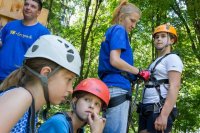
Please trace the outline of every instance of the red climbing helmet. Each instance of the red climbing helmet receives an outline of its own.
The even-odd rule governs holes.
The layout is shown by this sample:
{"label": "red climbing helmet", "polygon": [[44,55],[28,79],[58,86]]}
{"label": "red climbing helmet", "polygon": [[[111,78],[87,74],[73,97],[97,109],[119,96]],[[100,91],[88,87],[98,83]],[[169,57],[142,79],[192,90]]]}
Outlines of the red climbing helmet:
{"label": "red climbing helmet", "polygon": [[78,84],[75,88],[73,93],[75,93],[79,91],[89,92],[90,93],[100,98],[104,103],[103,108],[106,108],[108,105],[110,99],[110,95],[109,90],[106,84],[104,83],[100,80],[96,78],[88,78],[86,79],[85,79]]}

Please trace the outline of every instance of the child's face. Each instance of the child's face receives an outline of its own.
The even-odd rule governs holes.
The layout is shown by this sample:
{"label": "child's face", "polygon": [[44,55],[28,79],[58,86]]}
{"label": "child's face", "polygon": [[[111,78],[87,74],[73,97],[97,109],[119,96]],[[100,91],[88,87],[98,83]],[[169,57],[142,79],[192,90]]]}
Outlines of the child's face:
{"label": "child's face", "polygon": [[162,48],[166,45],[174,44],[173,43],[173,39],[170,39],[170,37],[168,33],[164,32],[158,32],[160,33],[156,33],[154,37],[154,44],[156,48]]}
{"label": "child's face", "polygon": [[89,114],[93,115],[94,113],[99,114],[101,110],[102,105],[102,101],[99,98],[92,94],[89,93],[85,95],[77,100],[76,105],[76,111],[79,116],[80,117],[84,120],[86,121],[88,120],[88,116]]}
{"label": "child's face", "polygon": [[65,101],[67,96],[73,92],[73,88],[72,86],[76,76],[75,74],[71,72],[64,69],[62,69],[60,70],[51,77],[49,79],[48,84],[49,92],[49,96],[50,102],[54,105],[60,104],[60,103]]}
{"label": "child's face", "polygon": [[134,29],[136,25],[140,18],[140,15],[139,14],[134,12],[135,13],[128,14],[130,15],[125,15],[125,14],[121,16],[120,20],[121,18],[120,24],[121,24],[125,27],[127,32],[128,32],[132,31],[133,27]]}

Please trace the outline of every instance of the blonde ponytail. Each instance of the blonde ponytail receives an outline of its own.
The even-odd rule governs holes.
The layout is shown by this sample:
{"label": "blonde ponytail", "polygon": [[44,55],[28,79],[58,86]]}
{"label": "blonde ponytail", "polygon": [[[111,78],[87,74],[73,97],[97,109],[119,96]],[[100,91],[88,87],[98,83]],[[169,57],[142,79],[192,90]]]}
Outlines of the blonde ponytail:
{"label": "blonde ponytail", "polygon": [[18,86],[20,82],[21,79],[23,79],[24,73],[24,71],[22,67],[14,71],[4,80],[0,86],[0,90],[2,90],[2,91],[7,89],[12,86]]}
{"label": "blonde ponytail", "polygon": [[[34,84],[38,81],[39,81],[38,77],[37,77],[22,66],[18,69],[14,71],[1,83],[0,88],[1,91],[5,90],[13,86],[19,87],[17,86],[24,87],[28,84]],[[34,58],[26,59],[24,66],[25,65],[29,67],[38,73],[40,73],[41,69],[45,66],[48,66],[53,70],[59,65],[48,59],[37,57],[39,58]]]}
{"label": "blonde ponytail", "polygon": [[128,0],[121,0],[119,6],[115,8],[115,9],[113,13],[113,18],[111,22],[113,24],[118,24],[119,22],[119,17],[121,13],[125,14],[129,14],[135,12],[139,14],[141,17],[141,12],[139,8],[133,4],[128,2]]}

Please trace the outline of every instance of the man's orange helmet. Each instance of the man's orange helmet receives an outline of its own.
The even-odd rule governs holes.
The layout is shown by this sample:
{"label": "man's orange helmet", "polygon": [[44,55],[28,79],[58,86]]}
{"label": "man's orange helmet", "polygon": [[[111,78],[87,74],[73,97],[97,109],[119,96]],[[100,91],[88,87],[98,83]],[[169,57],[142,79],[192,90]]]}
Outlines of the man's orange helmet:
{"label": "man's orange helmet", "polygon": [[110,95],[109,90],[106,84],[100,80],[96,78],[88,78],[83,80],[75,87],[73,94],[73,95],[77,92],[81,91],[90,93],[96,96],[102,100],[104,104],[103,105],[104,110],[108,105],[110,99]]}
{"label": "man's orange helmet", "polygon": [[161,25],[157,27],[156,27],[154,31],[153,36],[154,37],[156,33],[163,32],[165,32],[173,34],[175,37],[175,42],[177,42],[177,34],[176,30],[173,26],[168,23],[166,24]]}

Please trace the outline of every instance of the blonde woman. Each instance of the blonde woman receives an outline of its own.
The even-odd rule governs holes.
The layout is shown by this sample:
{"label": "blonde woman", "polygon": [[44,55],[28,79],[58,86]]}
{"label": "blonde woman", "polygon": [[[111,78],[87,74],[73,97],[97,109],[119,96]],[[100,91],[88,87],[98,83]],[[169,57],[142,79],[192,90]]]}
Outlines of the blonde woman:
{"label": "blonde woman", "polygon": [[103,133],[124,133],[127,131],[128,115],[131,96],[132,92],[131,91],[131,82],[135,81],[137,76],[147,81],[149,77],[149,71],[140,71],[138,68],[134,67],[134,63],[133,52],[129,42],[128,33],[134,29],[141,16],[141,10],[133,4],[127,2],[127,0],[123,0],[120,4],[115,10],[113,14],[112,26],[108,28],[105,34],[105,41],[102,42],[100,51],[99,60],[98,75],[109,88],[111,96],[111,99],[107,110],[104,114],[107,120],[105,128]]}

